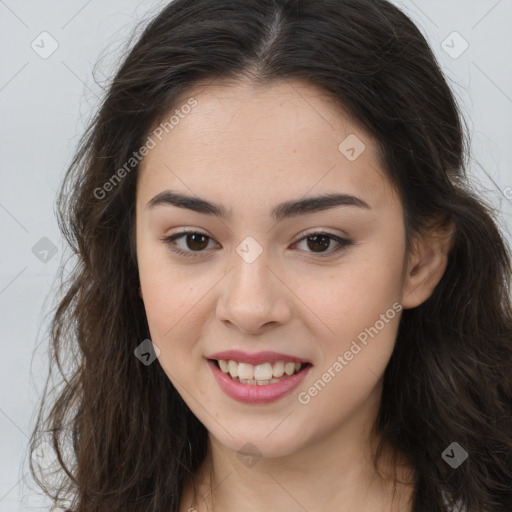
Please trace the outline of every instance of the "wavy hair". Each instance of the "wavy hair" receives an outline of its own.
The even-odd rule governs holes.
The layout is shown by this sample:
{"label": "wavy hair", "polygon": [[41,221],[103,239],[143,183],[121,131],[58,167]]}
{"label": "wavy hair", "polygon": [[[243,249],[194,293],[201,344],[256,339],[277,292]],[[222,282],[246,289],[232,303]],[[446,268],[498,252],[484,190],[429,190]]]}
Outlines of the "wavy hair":
{"label": "wavy hair", "polygon": [[[427,233],[434,218],[453,223],[455,234],[445,273],[430,297],[421,306],[403,311],[394,351],[384,374],[382,402],[375,427],[382,435],[382,441],[409,458],[415,470],[412,512],[445,512],[457,502],[469,512],[511,512],[512,506],[512,311],[510,294],[511,256],[494,209],[471,186],[466,173],[470,141],[457,102],[423,34],[401,10],[384,0],[175,0],[154,16],[121,63],[68,168],[57,201],[59,226],[77,259],[52,318],[49,336],[51,365],[61,371],[61,388],[45,388],[31,442],[32,452],[46,438],[57,454],[60,478],[51,483],[30,464],[35,479],[57,505],[67,499],[75,512],[178,511],[185,480],[195,473],[206,454],[207,431],[186,405],[158,363],[146,368],[133,355],[134,349],[150,335],[143,305],[138,293],[138,269],[134,244],[136,164],[106,193],[98,192],[146,141],[150,131],[181,102],[192,86],[219,78],[235,81],[245,78],[262,85],[283,79],[297,79],[322,87],[380,143],[385,171],[403,203],[408,251],[413,235]],[[440,455],[455,440],[469,453],[469,459],[454,471]]]}

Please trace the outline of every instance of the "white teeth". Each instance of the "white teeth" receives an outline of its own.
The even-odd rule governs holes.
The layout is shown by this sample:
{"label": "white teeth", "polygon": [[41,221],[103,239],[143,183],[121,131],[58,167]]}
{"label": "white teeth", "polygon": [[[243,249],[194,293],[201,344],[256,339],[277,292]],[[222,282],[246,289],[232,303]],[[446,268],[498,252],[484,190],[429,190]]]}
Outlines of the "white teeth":
{"label": "white teeth", "polygon": [[268,362],[256,365],[252,365],[248,363],[232,361],[220,360],[218,362],[220,368],[224,373],[228,373],[233,379],[246,384],[259,385],[265,385],[279,382],[284,375],[291,376],[299,371],[304,366],[300,363],[277,361],[273,363]]}
{"label": "white teeth", "polygon": [[[234,361],[230,360],[229,362],[228,360],[228,370],[232,378],[233,377],[238,377],[238,363]],[[220,361],[219,359],[219,363],[220,365]]]}
{"label": "white teeth", "polygon": [[277,378],[282,377],[283,373],[284,375],[284,370],[285,366],[283,361],[276,361],[273,365],[273,377]]}
{"label": "white teeth", "polygon": [[254,368],[254,379],[262,381],[271,379],[273,375],[272,371],[272,366],[268,361],[267,363],[256,365]]}
{"label": "white teeth", "polygon": [[287,362],[289,363],[286,363],[284,370],[286,374],[291,376],[292,375],[295,373],[295,363],[291,362]]}
{"label": "white teeth", "polygon": [[240,379],[244,379],[246,380],[253,379],[254,375],[254,367],[247,363],[243,363],[243,362],[238,364],[238,375]]}

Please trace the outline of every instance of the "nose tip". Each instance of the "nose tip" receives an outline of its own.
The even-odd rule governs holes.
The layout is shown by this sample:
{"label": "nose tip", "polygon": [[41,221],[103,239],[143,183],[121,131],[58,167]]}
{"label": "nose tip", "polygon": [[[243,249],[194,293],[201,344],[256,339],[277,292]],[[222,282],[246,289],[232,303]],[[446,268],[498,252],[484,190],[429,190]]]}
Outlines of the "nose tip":
{"label": "nose tip", "polygon": [[217,317],[225,323],[237,326],[241,332],[254,335],[286,321],[290,316],[290,309],[285,295],[286,289],[281,280],[275,278],[274,272],[263,259],[258,257],[250,263],[244,258],[235,265],[231,278],[225,281],[225,287],[218,302]]}

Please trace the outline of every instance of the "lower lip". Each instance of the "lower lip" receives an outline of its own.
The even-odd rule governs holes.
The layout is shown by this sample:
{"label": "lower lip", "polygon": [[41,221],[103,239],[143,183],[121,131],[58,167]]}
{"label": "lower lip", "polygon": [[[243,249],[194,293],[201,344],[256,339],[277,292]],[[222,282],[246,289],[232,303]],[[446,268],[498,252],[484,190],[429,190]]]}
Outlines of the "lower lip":
{"label": "lower lip", "polygon": [[265,385],[250,385],[241,383],[236,381],[220,370],[220,369],[214,361],[208,359],[208,364],[212,373],[222,390],[230,397],[240,402],[247,403],[270,403],[278,400],[296,388],[303,380],[313,366],[309,365],[292,376],[284,379],[276,383]]}

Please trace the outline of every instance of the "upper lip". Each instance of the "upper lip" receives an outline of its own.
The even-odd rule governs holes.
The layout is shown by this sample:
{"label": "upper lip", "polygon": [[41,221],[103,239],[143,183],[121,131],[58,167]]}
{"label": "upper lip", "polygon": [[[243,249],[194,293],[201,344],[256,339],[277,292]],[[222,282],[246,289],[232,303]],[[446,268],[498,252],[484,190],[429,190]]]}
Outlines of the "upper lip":
{"label": "upper lip", "polygon": [[312,363],[307,359],[287,354],[280,353],[272,351],[265,351],[254,353],[249,353],[237,350],[227,350],[212,354],[206,357],[209,359],[222,360],[231,360],[239,362],[242,362],[254,365],[262,364],[266,362],[274,362],[279,361],[303,363]]}

